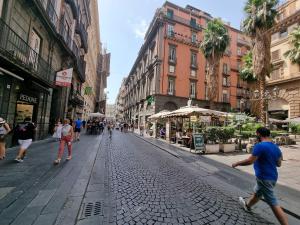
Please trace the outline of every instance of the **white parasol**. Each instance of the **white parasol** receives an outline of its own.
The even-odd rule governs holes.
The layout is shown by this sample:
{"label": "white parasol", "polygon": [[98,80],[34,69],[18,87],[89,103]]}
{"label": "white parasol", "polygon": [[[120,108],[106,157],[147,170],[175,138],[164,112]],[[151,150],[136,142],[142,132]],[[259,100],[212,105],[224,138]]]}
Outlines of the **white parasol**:
{"label": "white parasol", "polygon": [[105,115],[99,112],[95,112],[97,113],[91,113],[90,112],[89,117],[97,117],[98,118],[105,117]]}

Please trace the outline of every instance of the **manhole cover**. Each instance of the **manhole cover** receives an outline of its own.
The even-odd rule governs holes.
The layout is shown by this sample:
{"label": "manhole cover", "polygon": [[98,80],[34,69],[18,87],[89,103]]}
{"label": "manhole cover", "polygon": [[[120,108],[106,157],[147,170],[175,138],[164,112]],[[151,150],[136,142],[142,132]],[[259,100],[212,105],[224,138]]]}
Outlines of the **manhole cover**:
{"label": "manhole cover", "polygon": [[83,203],[81,213],[80,219],[85,219],[89,217],[103,215],[103,203],[100,201],[94,201],[96,202],[91,202]]}

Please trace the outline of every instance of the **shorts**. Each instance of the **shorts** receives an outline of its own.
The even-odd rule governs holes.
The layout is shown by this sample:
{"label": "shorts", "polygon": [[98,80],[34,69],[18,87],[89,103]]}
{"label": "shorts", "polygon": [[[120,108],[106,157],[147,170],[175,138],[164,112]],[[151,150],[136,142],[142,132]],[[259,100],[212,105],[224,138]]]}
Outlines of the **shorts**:
{"label": "shorts", "polygon": [[0,143],[5,143],[5,137],[0,135]]}
{"label": "shorts", "polygon": [[81,133],[79,132],[81,132],[81,128],[75,128],[75,132]]}
{"label": "shorts", "polygon": [[263,196],[265,201],[271,206],[277,206],[278,204],[278,202],[274,194],[274,188],[276,184],[276,181],[268,180],[264,180],[256,179],[257,182],[254,188],[254,190],[256,197],[260,198]]}
{"label": "shorts", "polygon": [[18,142],[21,148],[27,150],[25,149],[29,149],[28,148],[31,144],[32,143],[32,139],[27,139],[25,140],[18,140]]}

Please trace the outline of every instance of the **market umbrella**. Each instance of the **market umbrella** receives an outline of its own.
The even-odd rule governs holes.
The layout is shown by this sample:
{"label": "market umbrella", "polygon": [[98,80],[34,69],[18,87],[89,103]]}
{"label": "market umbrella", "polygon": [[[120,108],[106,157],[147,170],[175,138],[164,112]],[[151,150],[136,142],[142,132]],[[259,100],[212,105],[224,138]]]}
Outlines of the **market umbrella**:
{"label": "market umbrella", "polygon": [[99,112],[95,112],[97,113],[91,113],[90,112],[89,117],[97,117],[98,118],[105,117],[105,115]]}
{"label": "market umbrella", "polygon": [[152,120],[158,119],[167,114],[170,113],[168,110],[163,110],[155,114],[150,116],[149,119]]}
{"label": "market umbrella", "polygon": [[228,114],[223,112],[208,109],[202,108],[195,106],[185,106],[187,107],[182,107],[179,109],[171,112],[162,116],[163,118],[168,117],[186,117],[197,114],[199,115],[208,116],[223,116]]}
{"label": "market umbrella", "polygon": [[286,118],[285,122],[296,123],[300,123],[300,117],[295,117],[297,118],[287,119]]}

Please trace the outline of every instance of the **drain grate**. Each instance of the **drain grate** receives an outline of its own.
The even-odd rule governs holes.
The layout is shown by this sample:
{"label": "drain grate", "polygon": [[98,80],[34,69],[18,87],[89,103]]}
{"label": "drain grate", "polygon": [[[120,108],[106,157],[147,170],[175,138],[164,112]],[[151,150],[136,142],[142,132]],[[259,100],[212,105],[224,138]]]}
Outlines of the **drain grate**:
{"label": "drain grate", "polygon": [[81,212],[81,216],[80,219],[85,219],[92,216],[96,216],[103,215],[103,203],[100,201],[94,201],[96,202],[91,202],[83,203]]}

